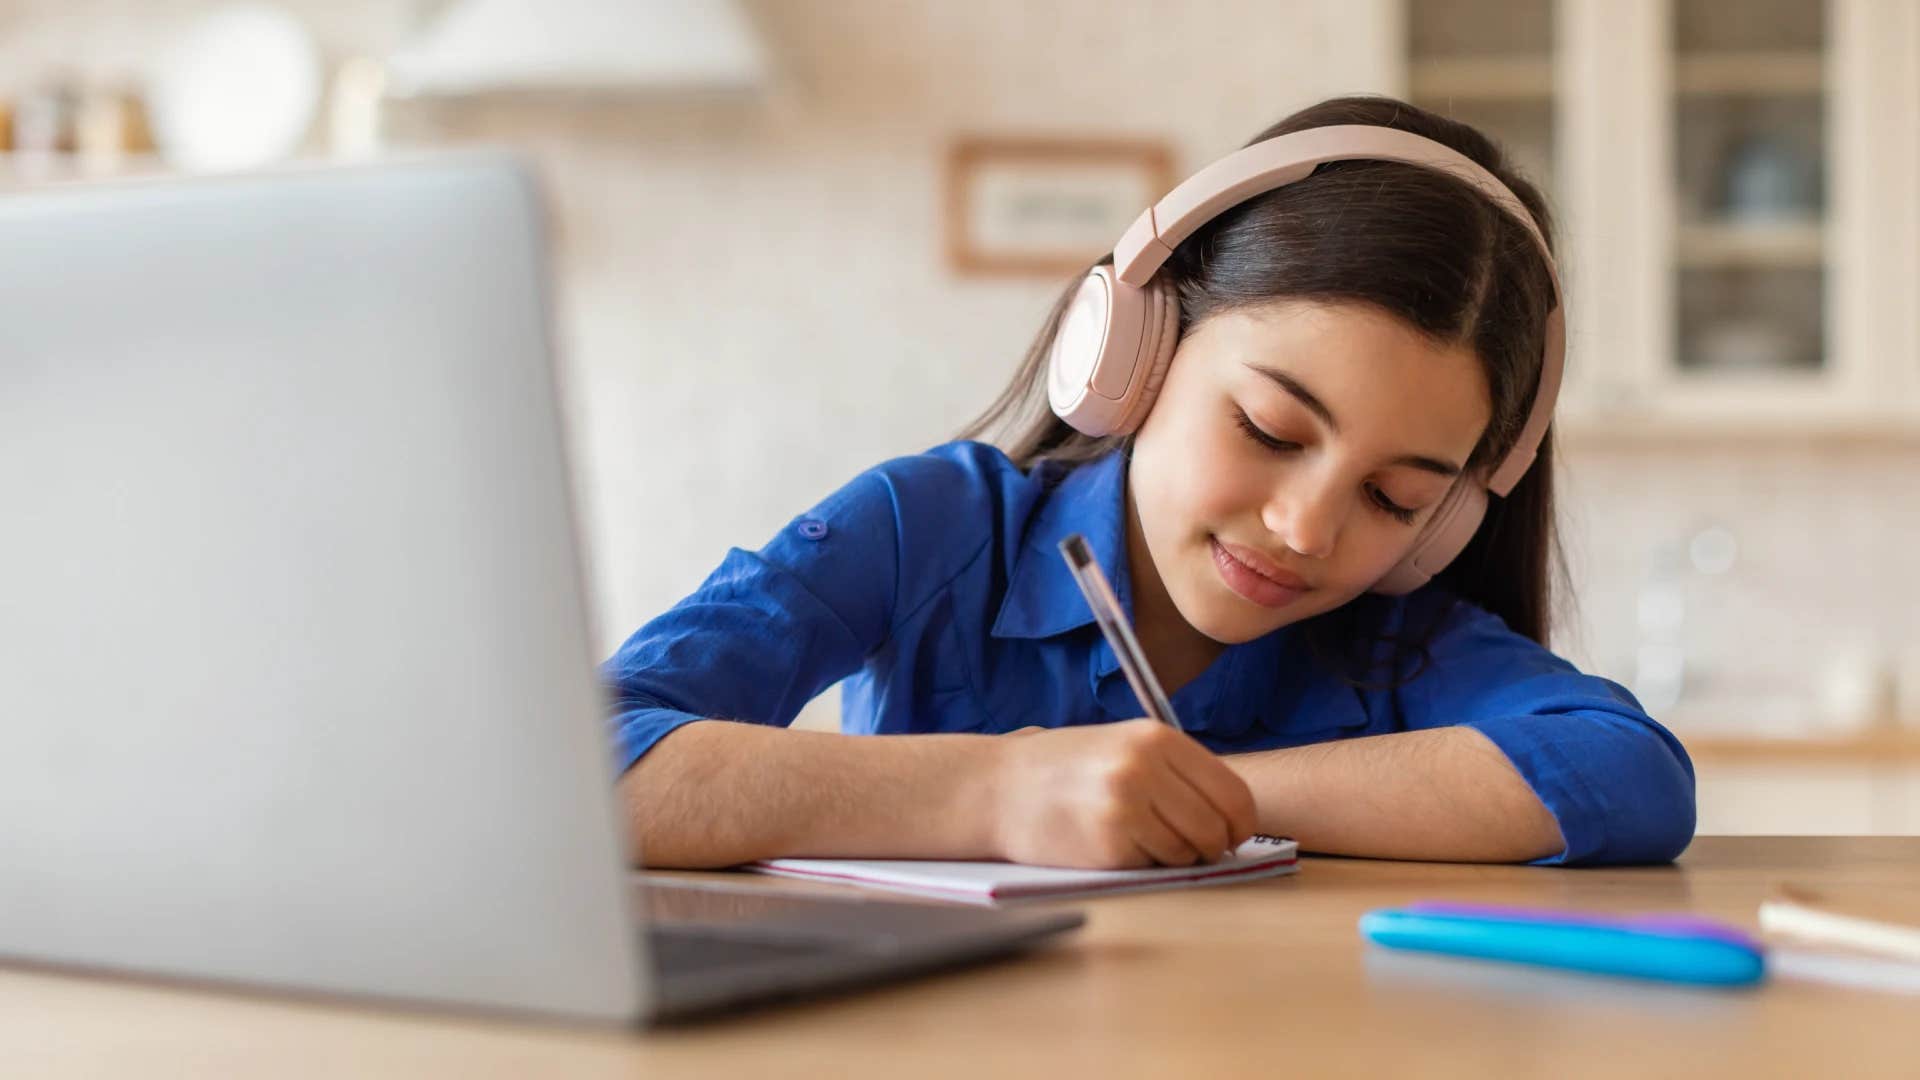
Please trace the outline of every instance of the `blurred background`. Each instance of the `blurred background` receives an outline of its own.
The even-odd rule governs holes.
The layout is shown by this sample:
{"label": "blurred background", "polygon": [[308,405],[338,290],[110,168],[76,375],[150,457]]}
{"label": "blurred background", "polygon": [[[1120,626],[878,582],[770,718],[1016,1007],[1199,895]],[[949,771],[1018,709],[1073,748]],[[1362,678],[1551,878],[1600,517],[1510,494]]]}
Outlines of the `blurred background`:
{"label": "blurred background", "polygon": [[[1030,0],[315,0],[0,0],[0,199],[10,190],[120,175],[248,169],[288,161],[356,160],[469,144],[509,145],[535,160],[550,194],[571,432],[595,574],[602,652],[694,587],[730,546],[757,547],[790,518],[871,464],[947,440],[998,393],[1072,269],[1098,257],[1153,197],[1288,112],[1334,93],[1388,92],[1480,126],[1514,152],[1554,203],[1569,299],[1569,380],[1559,415],[1564,540],[1574,585],[1553,645],[1583,667],[1625,684],[1696,753],[1703,832],[1920,833],[1920,570],[1912,564],[1920,500],[1920,4],[1904,0]],[[838,702],[830,691],[803,720],[831,726]]]}

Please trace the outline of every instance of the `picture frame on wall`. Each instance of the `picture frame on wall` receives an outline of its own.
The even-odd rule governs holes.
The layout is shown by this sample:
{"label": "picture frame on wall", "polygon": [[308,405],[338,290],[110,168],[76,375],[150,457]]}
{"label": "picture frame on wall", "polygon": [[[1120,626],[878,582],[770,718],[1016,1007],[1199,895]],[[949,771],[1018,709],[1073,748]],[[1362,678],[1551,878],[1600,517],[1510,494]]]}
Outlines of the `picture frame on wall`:
{"label": "picture frame on wall", "polygon": [[1109,250],[1133,220],[1174,185],[1172,153],[1166,142],[1152,139],[1066,138],[1023,136],[960,136],[951,143],[945,169],[944,229],[947,264],[956,275],[971,277],[1062,277],[1081,271]]}

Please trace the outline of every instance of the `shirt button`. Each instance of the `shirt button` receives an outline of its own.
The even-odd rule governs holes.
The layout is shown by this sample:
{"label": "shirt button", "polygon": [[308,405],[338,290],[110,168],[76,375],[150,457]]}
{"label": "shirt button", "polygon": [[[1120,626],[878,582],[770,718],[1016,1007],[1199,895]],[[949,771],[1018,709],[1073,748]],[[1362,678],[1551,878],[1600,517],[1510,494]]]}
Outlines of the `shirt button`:
{"label": "shirt button", "polygon": [[813,519],[802,520],[799,525],[798,530],[801,536],[809,540],[817,541],[826,537],[829,531],[828,527],[824,522]]}

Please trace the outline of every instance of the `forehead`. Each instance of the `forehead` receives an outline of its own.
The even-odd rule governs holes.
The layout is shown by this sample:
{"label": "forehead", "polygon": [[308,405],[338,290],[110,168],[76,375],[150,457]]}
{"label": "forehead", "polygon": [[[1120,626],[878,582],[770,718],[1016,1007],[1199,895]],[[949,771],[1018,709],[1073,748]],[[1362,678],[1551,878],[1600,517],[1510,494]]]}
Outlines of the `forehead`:
{"label": "forehead", "polygon": [[1289,302],[1222,312],[1202,322],[1189,336],[1196,358],[1217,377],[1248,388],[1248,393],[1286,408],[1302,407],[1279,384],[1256,371],[1261,367],[1283,371],[1312,392],[1332,414],[1342,437],[1431,451],[1446,450],[1462,461],[1483,432],[1491,414],[1490,396],[1480,360],[1466,344],[1440,344],[1397,317],[1368,305]]}

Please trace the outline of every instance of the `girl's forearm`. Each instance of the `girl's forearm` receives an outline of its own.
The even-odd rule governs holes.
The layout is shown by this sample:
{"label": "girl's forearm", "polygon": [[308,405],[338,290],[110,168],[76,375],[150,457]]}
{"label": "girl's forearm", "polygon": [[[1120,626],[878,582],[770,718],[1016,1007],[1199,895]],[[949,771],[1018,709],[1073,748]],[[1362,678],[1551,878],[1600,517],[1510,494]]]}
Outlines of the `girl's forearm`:
{"label": "girl's forearm", "polygon": [[[850,736],[702,720],[670,733],[619,781],[619,791],[638,859],[654,867],[720,867],[775,856],[1002,858],[992,808],[998,801],[1004,739],[973,735]],[[1471,728],[1444,728],[1225,757],[1252,791],[1260,831],[1295,837],[1308,851],[1387,858],[1474,861],[1520,861],[1558,852],[1563,844],[1554,820],[1498,748]]]}
{"label": "girl's forearm", "polygon": [[1238,771],[1254,794],[1260,831],[1296,838],[1302,849],[1321,853],[1418,860],[1504,862],[1529,860],[1560,852],[1564,844],[1554,818],[1499,749],[1478,731],[1467,727],[1450,727],[1322,743],[1293,748],[1236,755],[1225,759]]}
{"label": "girl's forearm", "polygon": [[711,720],[688,724],[667,735],[621,778],[617,788],[635,847],[629,856],[653,867],[711,868],[777,856],[994,858],[991,819],[983,810],[991,805],[996,739],[975,735],[854,736]]}

